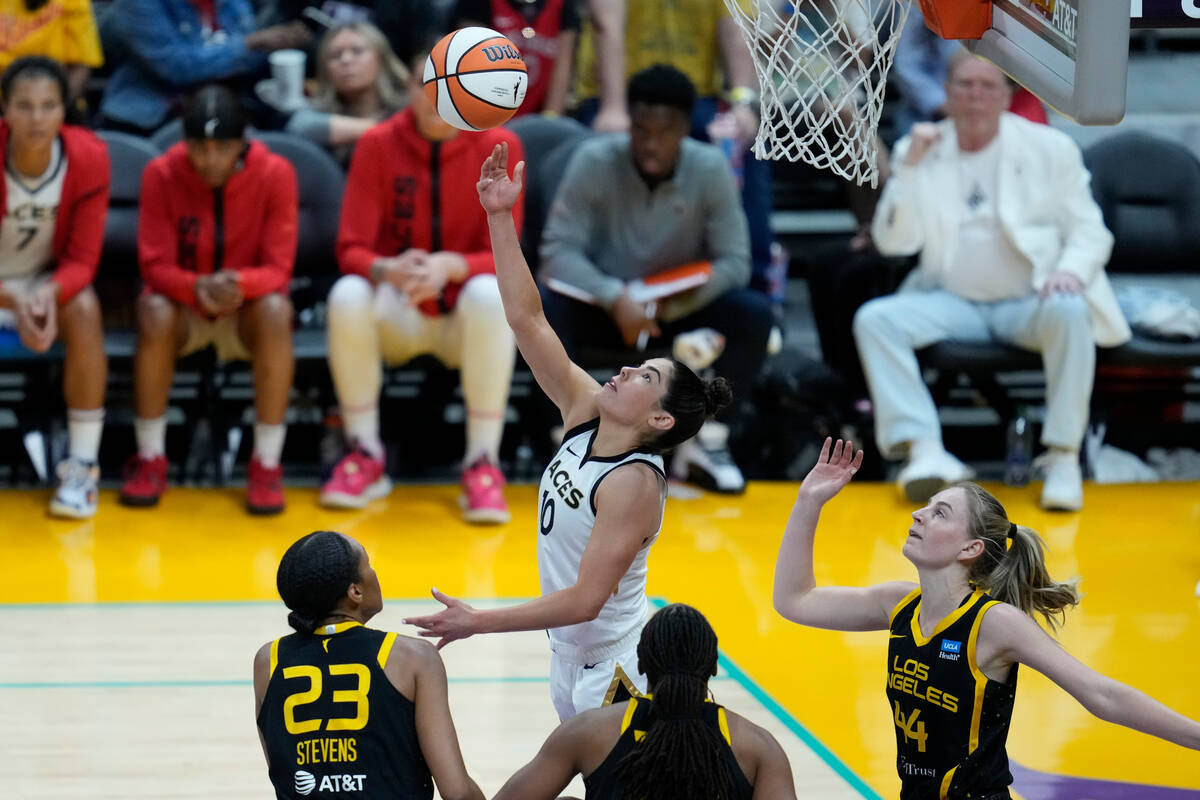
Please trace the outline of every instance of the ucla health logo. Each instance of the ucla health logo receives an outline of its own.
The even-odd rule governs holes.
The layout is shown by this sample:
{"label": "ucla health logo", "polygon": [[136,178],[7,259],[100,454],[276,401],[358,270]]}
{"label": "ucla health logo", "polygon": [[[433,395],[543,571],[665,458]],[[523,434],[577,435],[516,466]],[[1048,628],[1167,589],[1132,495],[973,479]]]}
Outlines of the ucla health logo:
{"label": "ucla health logo", "polygon": [[939,658],[954,661],[959,660],[962,647],[962,641],[943,639],[940,646]]}
{"label": "ucla health logo", "polygon": [[294,777],[295,789],[298,794],[306,796],[312,792],[316,785],[316,779],[314,775],[306,771],[301,770],[297,770]]}

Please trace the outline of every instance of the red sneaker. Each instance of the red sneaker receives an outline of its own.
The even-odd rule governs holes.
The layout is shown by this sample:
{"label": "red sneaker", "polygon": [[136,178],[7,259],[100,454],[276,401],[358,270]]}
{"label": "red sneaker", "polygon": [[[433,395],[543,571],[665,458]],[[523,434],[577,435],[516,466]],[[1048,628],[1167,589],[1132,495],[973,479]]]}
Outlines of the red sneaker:
{"label": "red sneaker", "polygon": [[159,455],[151,459],[145,459],[138,455],[134,455],[126,463],[124,470],[124,481],[120,495],[120,501],[123,505],[138,507],[151,507],[157,505],[161,496],[166,489],[168,465],[165,455]]}
{"label": "red sneaker", "polygon": [[256,515],[269,515],[283,512],[285,500],[281,483],[282,475],[281,465],[271,468],[264,467],[255,455],[249,464],[248,473],[246,506],[249,513]]}
{"label": "red sneaker", "polygon": [[506,481],[499,469],[490,462],[486,456],[481,456],[463,471],[461,480],[463,492],[459,500],[464,519],[470,523],[485,524],[500,524],[509,522],[512,517],[502,492]]}
{"label": "red sneaker", "polygon": [[364,508],[370,501],[384,497],[391,491],[392,485],[386,473],[383,460],[375,458],[360,449],[356,449],[341,459],[334,469],[332,476],[322,487],[319,501],[321,505],[334,508]]}

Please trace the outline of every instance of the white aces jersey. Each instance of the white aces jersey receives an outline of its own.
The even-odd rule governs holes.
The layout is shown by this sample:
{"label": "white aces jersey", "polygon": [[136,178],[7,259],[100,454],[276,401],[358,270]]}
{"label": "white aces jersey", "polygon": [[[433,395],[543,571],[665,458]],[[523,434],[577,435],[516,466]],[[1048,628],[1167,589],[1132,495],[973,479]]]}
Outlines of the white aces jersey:
{"label": "white aces jersey", "polygon": [[[596,519],[595,496],[601,481],[615,469],[630,463],[644,463],[666,480],[662,457],[646,450],[635,450],[611,457],[592,457],[591,451],[600,420],[595,419],[567,431],[560,447],[542,475],[539,486],[538,557],[541,590],[543,595],[576,585],[581,560]],[[647,558],[650,546],[661,531],[661,526],[637,553],[633,562],[596,618],[590,621],[548,630],[553,652],[572,662],[588,663],[610,657],[614,645],[635,644],[649,612],[646,594]],[[665,505],[665,489],[661,500]]]}
{"label": "white aces jersey", "polygon": [[5,172],[7,208],[0,210],[3,215],[0,221],[0,279],[31,279],[43,271],[53,259],[53,237],[67,166],[60,142],[56,139],[52,145],[52,156],[47,169],[42,175],[34,177],[18,175],[10,163]]}

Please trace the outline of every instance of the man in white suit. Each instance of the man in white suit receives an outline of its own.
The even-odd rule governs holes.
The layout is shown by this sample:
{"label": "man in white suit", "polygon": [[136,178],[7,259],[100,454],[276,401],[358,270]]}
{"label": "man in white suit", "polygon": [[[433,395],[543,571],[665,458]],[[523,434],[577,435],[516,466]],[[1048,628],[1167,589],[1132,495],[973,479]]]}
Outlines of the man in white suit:
{"label": "man in white suit", "polygon": [[895,149],[892,172],[875,213],[871,234],[884,255],[920,255],[919,264],[897,294],[870,301],[858,310],[852,327],[876,412],[876,439],[885,457],[908,457],[897,482],[912,501],[923,502],[950,482],[971,477],[971,470],[943,448],[938,412],[920,373],[915,351],[939,341],[998,341],[1042,353],[1047,377],[1047,412],[1041,439],[1048,451],[1037,460],[1046,475],[1040,504],[1046,509],[1079,510],[1083,501],[1079,449],[1086,428],[1095,368],[1095,346],[1118,346],[1131,336],[1104,271],[1114,241],[1093,198],[1078,147],[1065,134],[1006,113],[1012,89],[1000,69],[963,51],[952,59],[947,78],[947,119],[939,123],[917,123]]}

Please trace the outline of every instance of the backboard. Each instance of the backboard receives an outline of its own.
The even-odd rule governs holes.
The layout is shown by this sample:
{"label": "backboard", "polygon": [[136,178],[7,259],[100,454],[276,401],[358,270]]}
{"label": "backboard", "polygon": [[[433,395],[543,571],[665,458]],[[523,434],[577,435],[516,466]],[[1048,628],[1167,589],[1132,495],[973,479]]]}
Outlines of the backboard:
{"label": "backboard", "polygon": [[1082,124],[1103,125],[1118,123],[1124,115],[1131,11],[1127,0],[992,0],[992,25],[979,40],[964,40],[963,44],[975,54],[990,60],[1060,113]]}

